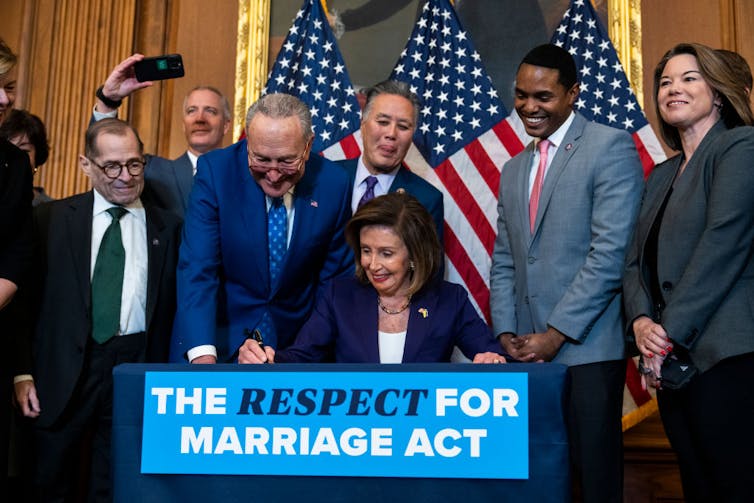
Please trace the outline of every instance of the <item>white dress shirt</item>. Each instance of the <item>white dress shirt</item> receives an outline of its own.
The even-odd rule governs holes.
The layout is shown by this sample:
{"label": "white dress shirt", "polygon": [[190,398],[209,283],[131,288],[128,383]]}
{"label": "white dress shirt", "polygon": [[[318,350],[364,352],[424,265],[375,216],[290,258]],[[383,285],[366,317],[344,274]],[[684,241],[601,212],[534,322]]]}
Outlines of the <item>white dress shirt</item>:
{"label": "white dress shirt", "polygon": [[376,176],[377,182],[374,187],[374,196],[376,197],[387,194],[398,172],[402,165],[400,163],[391,173],[382,173],[375,175],[371,174],[363,163],[363,156],[361,156],[358,161],[354,182],[352,197],[352,213],[355,213],[358,208],[358,204],[367,189],[366,178],[370,176]]}
{"label": "white dress shirt", "polygon": [[[570,127],[576,115],[572,111],[569,116],[563,124],[553,133],[545,139],[551,141],[547,151],[548,155],[544,175],[542,180],[543,186],[547,175],[549,172],[549,168],[561,144],[566,133]],[[540,139],[536,139],[535,144],[533,162],[530,169],[528,192],[530,197],[532,191],[538,168],[540,156],[538,146]]]}
{"label": "white dress shirt", "polygon": [[380,363],[385,364],[389,364],[402,363],[402,359],[404,351],[407,331],[392,333],[378,331],[378,340]]}
{"label": "white dress shirt", "polygon": [[[131,334],[146,331],[146,322],[145,318],[148,262],[146,224],[146,214],[142,202],[138,199],[124,208],[128,211],[120,220],[122,240],[125,253],[125,266],[121,302],[120,325],[118,335]],[[107,213],[108,209],[115,206],[100,195],[95,188],[92,224],[90,279],[93,274],[97,256],[104,233],[111,223],[112,217]]]}

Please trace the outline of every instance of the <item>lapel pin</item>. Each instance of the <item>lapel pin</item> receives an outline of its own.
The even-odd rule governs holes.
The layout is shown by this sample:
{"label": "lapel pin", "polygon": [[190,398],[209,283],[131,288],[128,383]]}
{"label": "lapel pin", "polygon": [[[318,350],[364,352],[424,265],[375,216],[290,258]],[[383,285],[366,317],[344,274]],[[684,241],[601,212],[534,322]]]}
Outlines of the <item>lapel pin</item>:
{"label": "lapel pin", "polygon": [[318,206],[318,202],[314,200],[311,200],[310,203],[311,206],[315,208],[319,207]]}
{"label": "lapel pin", "polygon": [[154,238],[152,241],[152,245],[155,246],[159,246],[160,243],[158,238]]}
{"label": "lapel pin", "polygon": [[400,194],[404,194],[406,193],[405,189],[401,187],[396,190],[396,192]]}
{"label": "lapel pin", "polygon": [[573,146],[572,143],[568,143],[565,147],[566,152],[571,150]]}
{"label": "lapel pin", "polygon": [[419,308],[418,311],[422,316],[422,317],[426,319],[428,316],[428,310],[425,308]]}

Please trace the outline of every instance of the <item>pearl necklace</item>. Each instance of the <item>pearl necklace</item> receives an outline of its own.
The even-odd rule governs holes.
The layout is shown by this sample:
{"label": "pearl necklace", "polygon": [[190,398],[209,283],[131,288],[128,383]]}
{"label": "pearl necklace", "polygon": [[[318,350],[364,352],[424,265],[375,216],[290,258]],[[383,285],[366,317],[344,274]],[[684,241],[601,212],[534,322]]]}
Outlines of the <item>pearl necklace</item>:
{"label": "pearl necklace", "polygon": [[392,310],[383,305],[380,296],[378,296],[378,305],[380,309],[384,312],[389,315],[396,315],[401,313],[409,307],[411,298],[409,295],[406,302],[403,306],[396,310]]}

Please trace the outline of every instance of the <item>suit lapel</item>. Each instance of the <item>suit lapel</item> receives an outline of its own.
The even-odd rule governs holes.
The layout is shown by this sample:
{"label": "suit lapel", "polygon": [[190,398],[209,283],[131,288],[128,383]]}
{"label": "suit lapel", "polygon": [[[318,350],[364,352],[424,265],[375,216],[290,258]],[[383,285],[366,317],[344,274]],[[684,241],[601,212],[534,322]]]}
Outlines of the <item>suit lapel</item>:
{"label": "suit lapel", "polygon": [[147,276],[147,293],[145,315],[145,326],[148,332],[152,320],[159,293],[160,278],[162,277],[162,272],[166,258],[166,254],[171,237],[167,234],[165,225],[161,217],[161,214],[151,207],[145,207],[146,218],[147,240],[148,271]]}
{"label": "suit lapel", "polygon": [[409,317],[403,357],[403,362],[409,362],[416,361],[422,347],[432,325],[433,315],[437,315],[437,296],[433,293],[424,294],[420,293],[412,299],[409,309]]}
{"label": "suit lapel", "polygon": [[391,185],[388,190],[389,194],[390,193],[401,191],[408,193],[411,192],[405,188],[410,185],[409,174],[408,167],[407,169],[403,163],[396,173],[396,175]]}
{"label": "suit lapel", "polygon": [[520,221],[519,224],[523,233],[531,239],[529,216],[529,199],[530,195],[529,186],[529,182],[530,172],[533,160],[534,152],[534,142],[530,142],[522,156],[521,162],[515,172],[517,178],[515,182],[519,201],[519,206],[521,209],[519,217]]}
{"label": "suit lapel", "polygon": [[560,177],[566,168],[569,160],[579,147],[581,138],[586,122],[584,118],[576,114],[573,122],[566,133],[547,171],[539,202],[535,223],[533,236],[536,236],[538,230]]}
{"label": "suit lapel", "polygon": [[193,184],[193,167],[187,153],[184,154],[171,163],[174,171],[174,176],[181,199],[184,205],[184,211],[186,209],[188,198],[190,192]]}
{"label": "suit lapel", "polygon": [[227,166],[231,169],[238,169],[238,175],[237,179],[240,190],[233,192],[239,199],[237,205],[242,220],[247,231],[247,235],[242,238],[250,241],[249,249],[256,251],[249,254],[249,260],[257,270],[257,275],[250,274],[249,277],[261,278],[268,286],[270,281],[268,260],[267,215],[265,195],[247,169],[242,168],[248,164],[247,151],[247,144],[244,140],[242,148],[238,149],[235,166]]}
{"label": "suit lapel", "polygon": [[89,191],[80,197],[73,199],[67,209],[65,231],[69,244],[79,291],[82,296],[83,303],[86,307],[87,311],[91,309],[91,245],[93,202],[93,193]]}
{"label": "suit lapel", "polygon": [[[314,189],[313,180],[317,177],[318,167],[310,160],[307,164],[305,173],[301,180],[296,184],[293,201],[295,212],[291,237],[284,260],[278,285],[273,286],[273,293],[289,279],[288,275],[291,268],[286,266],[287,262],[301,263],[301,259],[297,257],[298,250],[306,250],[310,248],[306,244],[312,234],[311,230],[321,227],[319,220],[319,202],[314,196]],[[294,281],[300,280],[297,278],[290,278]]]}
{"label": "suit lapel", "polygon": [[377,293],[371,285],[367,286],[359,284],[359,288],[354,288],[351,307],[352,311],[351,318],[354,324],[359,326],[359,329],[353,331],[360,339],[360,344],[365,352],[365,362],[380,363],[379,346],[379,337],[378,330],[379,316],[377,304]]}

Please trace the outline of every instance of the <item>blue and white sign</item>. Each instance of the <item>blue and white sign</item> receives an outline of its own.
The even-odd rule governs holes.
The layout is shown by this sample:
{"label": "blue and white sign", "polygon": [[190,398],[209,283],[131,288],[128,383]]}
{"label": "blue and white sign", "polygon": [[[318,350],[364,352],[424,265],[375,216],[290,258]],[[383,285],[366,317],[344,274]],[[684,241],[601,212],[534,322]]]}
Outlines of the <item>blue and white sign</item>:
{"label": "blue and white sign", "polygon": [[527,373],[500,372],[150,372],[146,372],[141,473],[178,474],[226,474],[521,479],[529,478],[528,379]]}

